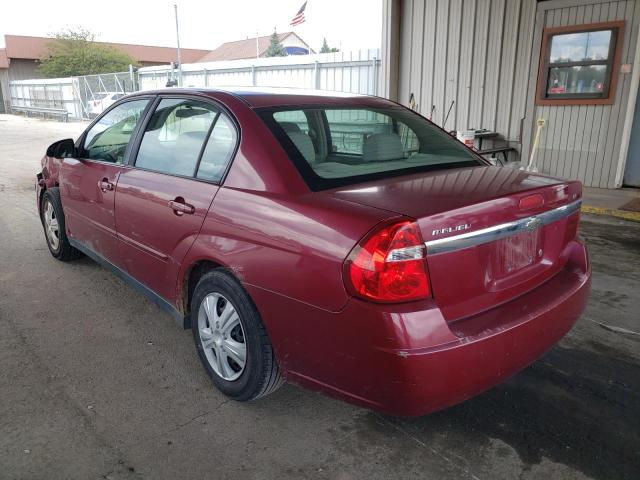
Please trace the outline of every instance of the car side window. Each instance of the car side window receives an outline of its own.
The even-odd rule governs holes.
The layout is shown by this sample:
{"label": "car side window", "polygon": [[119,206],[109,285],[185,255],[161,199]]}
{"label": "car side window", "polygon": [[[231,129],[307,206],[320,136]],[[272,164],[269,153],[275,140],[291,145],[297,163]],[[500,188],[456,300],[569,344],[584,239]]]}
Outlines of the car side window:
{"label": "car side window", "polygon": [[216,182],[220,181],[233,154],[237,141],[237,133],[231,121],[225,114],[221,113],[216,121],[202,156],[197,173],[197,178],[208,180]]}
{"label": "car side window", "polygon": [[202,147],[209,131],[218,113],[216,108],[207,103],[189,99],[162,99],[151,118],[145,130],[135,163],[136,167],[157,171],[163,173],[185,176],[194,176]]}
{"label": "car side window", "polygon": [[130,139],[150,99],[140,99],[121,104],[111,110],[99,119],[86,134],[84,140],[82,158],[121,164],[124,162],[125,152]]}

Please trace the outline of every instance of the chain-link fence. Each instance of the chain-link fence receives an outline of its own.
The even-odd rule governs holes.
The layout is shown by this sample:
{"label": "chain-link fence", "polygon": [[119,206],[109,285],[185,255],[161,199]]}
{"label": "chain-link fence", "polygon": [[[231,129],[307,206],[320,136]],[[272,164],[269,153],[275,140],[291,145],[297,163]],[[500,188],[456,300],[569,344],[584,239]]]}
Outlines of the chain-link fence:
{"label": "chain-link fence", "polygon": [[128,93],[137,91],[137,87],[136,76],[129,72],[118,72],[120,73],[92,75],[77,77],[77,95],[83,111],[83,118],[90,118],[94,117],[120,98]]}

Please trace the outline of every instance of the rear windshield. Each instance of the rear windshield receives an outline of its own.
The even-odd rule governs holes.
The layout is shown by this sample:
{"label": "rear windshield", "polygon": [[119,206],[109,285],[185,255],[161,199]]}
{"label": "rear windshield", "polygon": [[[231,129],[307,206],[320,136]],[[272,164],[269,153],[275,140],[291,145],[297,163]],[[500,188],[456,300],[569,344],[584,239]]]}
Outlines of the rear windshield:
{"label": "rear windshield", "polygon": [[314,107],[281,108],[260,109],[259,113],[283,146],[311,188],[317,190],[381,178],[433,170],[481,165],[482,161],[453,137],[410,110],[400,107],[392,107],[383,109]]}

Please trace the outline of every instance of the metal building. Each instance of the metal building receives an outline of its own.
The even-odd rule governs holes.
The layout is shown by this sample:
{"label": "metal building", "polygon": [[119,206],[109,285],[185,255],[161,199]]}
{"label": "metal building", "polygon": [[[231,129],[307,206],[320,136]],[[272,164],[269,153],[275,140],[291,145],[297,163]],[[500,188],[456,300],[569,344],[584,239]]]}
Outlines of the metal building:
{"label": "metal building", "polygon": [[384,0],[381,81],[381,94],[413,108],[447,130],[485,129],[497,133],[496,145],[514,147],[508,158],[526,165],[532,157],[533,165],[538,171],[558,177],[579,179],[587,186],[606,188],[640,185],[640,101],[636,102],[640,77],[640,50],[639,46],[640,0],[601,1],[594,0]]}

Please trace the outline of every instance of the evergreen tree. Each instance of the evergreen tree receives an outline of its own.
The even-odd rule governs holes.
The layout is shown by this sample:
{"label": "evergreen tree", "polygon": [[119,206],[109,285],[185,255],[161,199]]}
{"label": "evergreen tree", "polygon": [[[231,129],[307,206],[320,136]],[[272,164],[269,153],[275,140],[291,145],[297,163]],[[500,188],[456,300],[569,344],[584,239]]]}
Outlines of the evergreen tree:
{"label": "evergreen tree", "polygon": [[265,54],[265,57],[282,57],[287,55],[287,54],[282,44],[279,39],[277,32],[274,29],[274,31],[270,38],[270,44]]}
{"label": "evergreen tree", "polygon": [[330,49],[327,42],[326,38],[327,37],[323,38],[323,42],[320,51],[319,49],[319,53],[329,53],[330,51]]}
{"label": "evergreen tree", "polygon": [[337,48],[333,48],[329,47],[327,42],[326,38],[327,37],[323,38],[323,43],[319,52],[320,53],[330,53],[337,52],[340,50]]}

